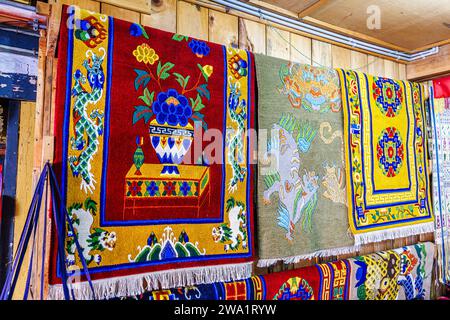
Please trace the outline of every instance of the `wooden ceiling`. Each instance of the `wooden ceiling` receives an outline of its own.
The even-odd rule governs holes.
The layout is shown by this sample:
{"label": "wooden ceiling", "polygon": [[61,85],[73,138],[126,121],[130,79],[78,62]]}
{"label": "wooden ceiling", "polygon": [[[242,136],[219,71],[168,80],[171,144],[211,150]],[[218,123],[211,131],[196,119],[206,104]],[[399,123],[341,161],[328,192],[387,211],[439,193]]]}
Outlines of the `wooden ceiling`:
{"label": "wooden ceiling", "polygon": [[[450,42],[450,0],[373,0],[369,1],[355,0],[309,0],[301,1],[279,0],[262,0],[263,2],[280,7],[311,23],[319,25],[350,36],[374,42],[394,49],[411,52]],[[379,7],[381,28],[372,30],[367,27],[367,21],[370,15],[367,11],[370,5]]]}

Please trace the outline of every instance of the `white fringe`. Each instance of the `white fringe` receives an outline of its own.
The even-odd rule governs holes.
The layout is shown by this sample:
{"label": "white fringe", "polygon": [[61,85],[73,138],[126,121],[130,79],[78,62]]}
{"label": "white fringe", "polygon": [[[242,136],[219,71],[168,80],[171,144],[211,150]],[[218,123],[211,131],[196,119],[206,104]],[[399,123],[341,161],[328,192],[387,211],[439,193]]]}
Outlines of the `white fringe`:
{"label": "white fringe", "polygon": [[299,255],[286,257],[282,257],[273,259],[263,259],[259,260],[257,266],[263,268],[268,267],[278,262],[278,261],[282,261],[286,264],[298,263],[299,261],[306,260],[310,260],[317,257],[327,257],[335,255],[340,255],[354,253],[359,250],[359,246],[348,246],[350,247],[345,247],[328,249],[316,251],[312,253],[308,254]]}
{"label": "white fringe", "polygon": [[[96,298],[99,299],[107,299],[137,295],[141,294],[147,291],[172,288],[192,285],[226,281],[238,280],[251,277],[252,269],[252,263],[231,264],[190,268],[184,268],[181,270],[172,270],[160,271],[143,274],[139,274],[127,276],[96,280],[92,281]],[[74,295],[77,300],[86,300],[93,299],[92,292],[88,282],[84,281],[72,284]],[[63,288],[61,284],[49,286],[48,300],[64,300],[64,295]]]}
{"label": "white fringe", "polygon": [[426,233],[434,232],[434,222],[424,223],[415,225],[382,230],[363,233],[357,234],[354,235],[355,239],[355,245],[359,246],[365,244],[376,242],[380,242],[386,240],[394,239],[416,235]]}

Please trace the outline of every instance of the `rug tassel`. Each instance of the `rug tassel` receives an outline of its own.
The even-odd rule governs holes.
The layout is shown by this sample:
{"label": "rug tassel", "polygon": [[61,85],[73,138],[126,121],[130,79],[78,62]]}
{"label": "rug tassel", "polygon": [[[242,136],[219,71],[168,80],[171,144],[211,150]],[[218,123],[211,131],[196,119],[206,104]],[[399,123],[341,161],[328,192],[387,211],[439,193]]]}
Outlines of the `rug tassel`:
{"label": "rug tassel", "polygon": [[390,229],[376,231],[363,233],[354,235],[355,239],[355,245],[359,246],[370,243],[379,242],[386,240],[389,240],[412,236],[421,234],[434,232],[434,225],[433,221],[428,223],[424,223],[411,226],[394,228]]}
{"label": "rug tassel", "polygon": [[326,257],[354,253],[358,251],[360,247],[354,246],[345,247],[337,248],[322,250],[317,251],[310,254],[299,255],[272,259],[263,259],[259,260],[257,266],[261,268],[265,268],[277,263],[278,261],[282,261],[286,264],[298,263],[299,261],[306,260],[310,260],[314,258],[321,257]]}
{"label": "rug tassel", "polygon": [[[141,294],[147,291],[180,287],[201,284],[217,282],[238,280],[251,277],[252,269],[252,263],[233,264],[192,268],[186,268],[181,272],[177,270],[159,271],[146,274],[140,274],[129,276],[104,279],[92,281],[95,293],[98,299],[109,299],[119,297],[127,297]],[[79,282],[72,285],[76,300],[87,300],[92,299],[92,292],[87,282]],[[64,295],[62,285],[58,284],[49,286],[48,300],[60,300],[64,299]]]}

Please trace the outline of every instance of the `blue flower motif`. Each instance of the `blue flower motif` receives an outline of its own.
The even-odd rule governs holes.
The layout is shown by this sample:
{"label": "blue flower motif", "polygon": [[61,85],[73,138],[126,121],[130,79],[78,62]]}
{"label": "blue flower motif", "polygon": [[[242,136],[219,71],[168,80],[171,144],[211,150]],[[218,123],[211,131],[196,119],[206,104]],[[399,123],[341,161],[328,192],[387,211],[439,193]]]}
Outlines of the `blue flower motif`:
{"label": "blue flower motif", "polygon": [[193,53],[200,57],[206,56],[210,53],[210,49],[206,43],[206,42],[194,39],[192,39],[188,44],[188,45],[191,49]]}
{"label": "blue flower motif", "polygon": [[183,195],[186,196],[187,196],[187,195],[191,189],[191,187],[187,182],[183,182],[181,186],[180,185],[180,190]]}
{"label": "blue flower motif", "polygon": [[74,74],[74,78],[77,80],[81,78],[82,76],[82,74],[80,70],[78,69],[77,69]]}
{"label": "blue flower motif", "polygon": [[140,25],[136,23],[133,23],[130,27],[129,31],[131,36],[137,37],[142,35],[142,29]]}
{"label": "blue flower motif", "polygon": [[155,113],[157,122],[162,125],[166,123],[172,126],[180,125],[181,126],[187,126],[189,119],[192,115],[192,107],[190,106],[187,98],[181,94],[180,94],[174,89],[170,89],[166,92],[160,92],[157,97],[153,103],[152,108],[153,112]]}
{"label": "blue flower motif", "polygon": [[159,187],[156,185],[155,181],[151,181],[149,185],[147,187],[147,192],[148,192],[150,196],[155,196],[155,194],[159,191]]}

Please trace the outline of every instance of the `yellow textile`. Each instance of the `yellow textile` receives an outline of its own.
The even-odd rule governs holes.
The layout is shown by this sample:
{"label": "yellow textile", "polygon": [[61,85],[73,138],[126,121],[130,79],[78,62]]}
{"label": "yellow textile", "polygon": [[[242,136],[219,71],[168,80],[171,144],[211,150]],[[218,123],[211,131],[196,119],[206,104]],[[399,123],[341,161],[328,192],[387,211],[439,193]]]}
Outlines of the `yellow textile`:
{"label": "yellow textile", "polygon": [[[340,69],[339,73],[343,98],[344,122],[344,134],[348,189],[348,203],[349,223],[353,233],[357,234],[425,223],[433,221],[429,195],[429,181],[426,156],[427,152],[423,87],[416,83],[393,80]],[[426,231],[417,229],[418,234]]]}

